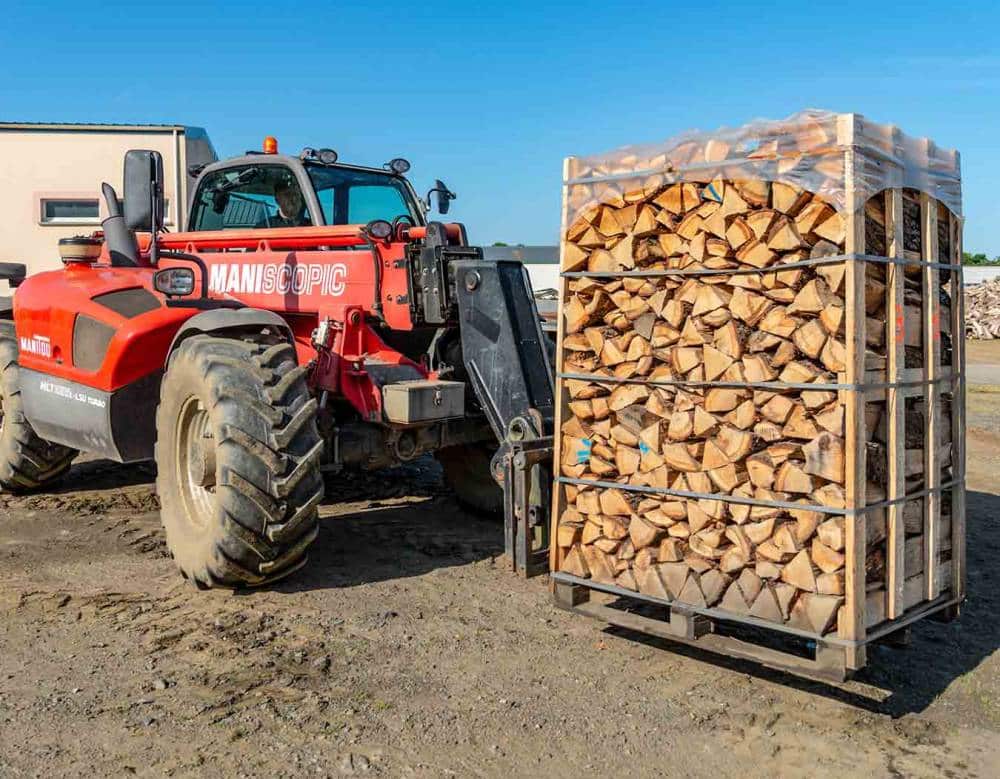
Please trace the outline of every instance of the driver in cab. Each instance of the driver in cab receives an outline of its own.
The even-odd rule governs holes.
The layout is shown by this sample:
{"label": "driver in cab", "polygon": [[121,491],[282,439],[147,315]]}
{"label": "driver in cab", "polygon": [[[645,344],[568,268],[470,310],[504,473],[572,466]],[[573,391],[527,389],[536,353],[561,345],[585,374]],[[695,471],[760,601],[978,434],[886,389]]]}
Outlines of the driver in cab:
{"label": "driver in cab", "polygon": [[311,226],[311,222],[309,218],[301,191],[295,181],[286,179],[278,182],[275,186],[274,195],[278,210],[278,214],[274,217],[266,217],[265,224],[259,224],[258,227],[270,227],[274,228]]}

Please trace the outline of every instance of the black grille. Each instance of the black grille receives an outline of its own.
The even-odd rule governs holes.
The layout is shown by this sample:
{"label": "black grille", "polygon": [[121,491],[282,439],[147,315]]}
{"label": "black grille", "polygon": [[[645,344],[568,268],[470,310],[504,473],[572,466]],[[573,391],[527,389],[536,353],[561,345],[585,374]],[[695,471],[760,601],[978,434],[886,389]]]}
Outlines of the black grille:
{"label": "black grille", "polygon": [[146,289],[140,287],[111,292],[94,297],[93,301],[127,318],[132,318],[161,307],[159,299]]}
{"label": "black grille", "polygon": [[73,337],[73,365],[81,369],[91,371],[97,371],[101,366],[109,344],[115,332],[114,328],[102,322],[81,314],[75,318]]}

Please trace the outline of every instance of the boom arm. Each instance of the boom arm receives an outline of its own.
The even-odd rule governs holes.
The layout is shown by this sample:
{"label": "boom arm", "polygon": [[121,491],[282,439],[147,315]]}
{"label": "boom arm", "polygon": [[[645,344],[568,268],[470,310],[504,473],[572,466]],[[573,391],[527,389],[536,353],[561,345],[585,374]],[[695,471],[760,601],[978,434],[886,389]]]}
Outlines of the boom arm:
{"label": "boom arm", "polygon": [[464,363],[474,390],[500,444],[491,464],[492,474],[505,491],[505,548],[514,569],[530,576],[548,571],[548,517],[552,476],[554,397],[553,374],[526,270],[519,261],[454,260],[450,265],[458,310]]}

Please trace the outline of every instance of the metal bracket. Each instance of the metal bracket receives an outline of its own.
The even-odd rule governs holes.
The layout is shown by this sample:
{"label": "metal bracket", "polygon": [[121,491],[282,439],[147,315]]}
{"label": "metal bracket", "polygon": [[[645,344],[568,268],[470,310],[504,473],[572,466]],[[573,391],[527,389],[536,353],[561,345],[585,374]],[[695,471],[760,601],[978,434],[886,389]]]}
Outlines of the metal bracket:
{"label": "metal bracket", "polygon": [[524,418],[517,418],[511,422],[509,435],[494,457],[492,465],[493,475],[504,490],[504,521],[505,551],[513,571],[527,578],[548,572],[549,540],[548,512],[551,497],[553,444],[552,436],[535,437],[532,424]]}

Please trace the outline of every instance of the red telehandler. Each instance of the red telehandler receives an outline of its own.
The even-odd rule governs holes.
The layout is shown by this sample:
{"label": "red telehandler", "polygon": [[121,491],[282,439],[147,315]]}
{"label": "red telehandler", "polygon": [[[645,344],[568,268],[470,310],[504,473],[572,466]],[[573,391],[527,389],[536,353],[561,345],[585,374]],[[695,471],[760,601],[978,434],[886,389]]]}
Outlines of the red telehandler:
{"label": "red telehandler", "polygon": [[454,196],[440,180],[423,201],[404,176],[410,164],[398,158],[379,169],[341,164],[331,149],[306,149],[298,156],[281,155],[269,138],[264,151],[198,167],[186,232],[164,232],[162,160],[157,152],[133,150],[125,156],[123,203],[109,184],[102,187],[109,214],[98,235],[61,241],[64,269],[26,277],[23,264],[0,265],[16,294],[0,311],[0,485],[9,490],[42,489],[64,473],[81,450],[124,463],[154,459],[166,541],[181,572],[200,587],[262,585],[300,568],[317,533],[317,508],[324,493],[323,471],[335,473],[346,467],[380,468],[435,452],[460,499],[504,513],[506,550],[514,568],[529,576],[547,569],[547,519],[550,495],[554,397],[549,341],[541,328],[526,272],[520,262],[485,262],[481,249],[469,246],[463,225],[427,220],[432,197],[443,215]]}

